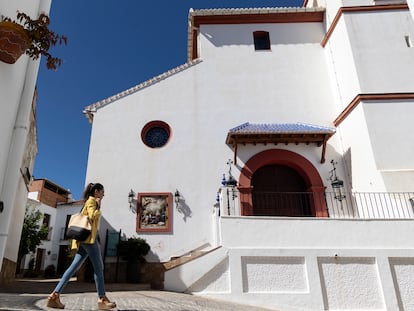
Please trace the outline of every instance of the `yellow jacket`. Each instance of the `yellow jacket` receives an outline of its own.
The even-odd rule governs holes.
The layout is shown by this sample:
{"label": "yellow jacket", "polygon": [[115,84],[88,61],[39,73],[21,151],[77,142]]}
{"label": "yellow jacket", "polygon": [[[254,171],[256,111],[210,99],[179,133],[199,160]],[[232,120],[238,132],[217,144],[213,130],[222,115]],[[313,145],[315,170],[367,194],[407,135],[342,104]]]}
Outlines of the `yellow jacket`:
{"label": "yellow jacket", "polygon": [[[94,196],[89,196],[89,197],[85,203],[83,208],[82,211],[83,214],[88,216],[91,222],[92,228],[90,236],[84,241],[81,243],[93,244],[95,241],[98,231],[99,222],[101,214],[100,208]],[[72,244],[72,249],[78,249],[79,247],[80,242],[73,239]]]}

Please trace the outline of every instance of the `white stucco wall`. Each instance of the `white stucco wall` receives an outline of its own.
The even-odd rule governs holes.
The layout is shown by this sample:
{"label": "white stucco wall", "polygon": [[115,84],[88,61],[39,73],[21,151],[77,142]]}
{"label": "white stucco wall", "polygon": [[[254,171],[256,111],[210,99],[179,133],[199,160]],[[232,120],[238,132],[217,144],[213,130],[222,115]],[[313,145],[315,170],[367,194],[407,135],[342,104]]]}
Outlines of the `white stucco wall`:
{"label": "white stucco wall", "polygon": [[[188,291],[194,294],[230,300],[280,310],[337,310],[341,309],[354,310],[410,310],[413,303],[412,293],[413,287],[410,279],[413,275],[412,220],[362,220],[358,221],[302,218],[302,219],[262,217],[220,217],[220,223],[222,242],[221,247],[183,266],[179,266],[166,272],[165,283],[167,289],[178,291]],[[199,271],[198,278],[194,271]]]}
{"label": "white stucco wall", "polygon": [[[331,105],[332,99],[331,89],[326,87],[329,83],[329,79],[324,51],[320,44],[324,34],[322,23],[288,24],[280,24],[232,25],[201,25],[200,30],[200,48],[204,66],[208,66],[208,73],[203,76],[203,87],[206,97],[200,98],[207,105],[217,105],[216,110],[218,112],[227,108],[227,113],[232,112],[232,125],[236,126],[247,121],[272,123],[305,122],[328,126],[332,125],[333,110]],[[270,36],[271,51],[255,51],[253,43],[253,32],[259,30],[268,31]],[[300,88],[297,92],[292,92],[292,86]],[[269,107],[273,108],[264,116],[263,111],[268,111]],[[314,109],[317,102],[318,109]],[[294,108],[295,114],[291,113]]]}
{"label": "white stucco wall", "polygon": [[[414,114],[414,101],[389,101],[385,102],[377,101],[369,101],[363,105],[366,120],[373,147],[377,167],[381,170],[398,170],[414,168],[414,160],[411,153],[414,148],[414,143],[409,139],[410,133],[414,132],[414,125],[411,118]],[[399,152],[387,152],[391,148]]]}
{"label": "white stucco wall", "polygon": [[406,10],[395,10],[381,12],[375,11],[355,14],[349,13],[342,14],[347,26],[350,40],[352,44],[352,52],[360,83],[362,93],[411,92],[414,79],[411,74],[414,69],[414,47],[407,46],[405,36],[409,36],[412,41],[414,38],[414,24],[411,18],[410,12]]}
{"label": "white stucco wall", "polygon": [[346,107],[357,94],[361,93],[359,78],[358,76],[351,45],[345,22],[342,17],[337,24],[325,47],[325,50],[330,70],[331,78],[330,82],[338,100],[336,103],[336,109],[337,115]]}
{"label": "white stucco wall", "polygon": [[[105,187],[105,197],[102,204],[103,216],[115,230],[122,230],[128,237],[136,235],[136,215],[129,210],[127,198],[130,189],[139,192],[173,192],[177,189],[181,192],[192,212],[192,216],[184,220],[173,205],[172,233],[163,235],[155,234],[139,234],[151,243],[153,253],[153,260],[168,260],[171,254],[183,252],[189,247],[197,247],[211,239],[208,219],[215,199],[215,194],[221,178],[220,174],[208,176],[207,172],[199,169],[200,163],[205,163],[206,167],[220,165],[214,157],[207,163],[203,158],[202,149],[196,146],[206,145],[213,153],[217,147],[210,142],[217,140],[217,133],[213,127],[210,132],[201,119],[204,113],[195,112],[192,117],[192,104],[194,100],[193,76],[197,71],[188,70],[172,79],[168,79],[140,92],[140,96],[130,96],[100,110],[95,116],[92,132],[86,182],[100,181]],[[172,138],[168,145],[160,149],[151,149],[145,146],[141,140],[141,130],[146,123],[153,120],[163,120],[172,127]],[[176,240],[176,236],[188,235],[191,231],[194,239],[189,246]],[[199,190],[206,183],[214,186],[204,189],[200,194]],[[194,218],[207,220],[199,223],[194,221]],[[222,161],[223,171],[228,154]],[[221,142],[226,138],[220,137]],[[182,92],[175,91],[182,88]],[[182,140],[175,139],[182,136]]]}
{"label": "white stucco wall", "polygon": [[411,16],[412,16],[413,21],[414,19],[414,0],[408,0],[406,1],[409,7]]}
{"label": "white stucco wall", "polygon": [[375,158],[376,167],[381,173],[387,191],[412,191],[412,187],[414,180],[414,161],[412,157],[412,150],[414,150],[414,145],[409,138],[410,134],[414,130],[411,118],[414,114],[414,105],[412,101],[389,101],[385,102],[377,101],[370,101],[363,105],[366,120]]}
{"label": "white stucco wall", "polygon": [[[349,12],[343,13],[330,38],[326,47],[333,82],[337,83],[332,87],[340,104],[338,108],[338,115],[359,94],[398,92],[412,92],[412,79],[413,49],[406,44],[405,36],[412,38],[413,27],[409,12],[405,10],[395,10],[380,12],[374,10],[369,12]],[[410,148],[410,144],[404,141],[405,132],[411,129],[410,121],[401,119],[402,115],[409,115],[409,104],[397,103],[399,101],[385,101],[380,104],[371,101],[354,110],[338,128],[337,137],[340,141],[344,156],[343,163],[348,175],[347,181],[353,191],[405,191],[409,191],[409,185],[412,180],[412,166],[407,157],[408,153],[403,151],[396,154],[390,150],[406,150]],[[337,2],[330,2],[327,11],[327,20],[331,21],[339,8]],[[342,6],[360,5],[360,3],[347,3]],[[365,3],[365,5],[372,5],[375,3]],[[393,145],[385,145],[387,141]]]}
{"label": "white stucco wall", "polygon": [[[20,238],[22,230],[25,212],[25,208],[27,199],[21,196],[16,197],[15,205],[20,207],[23,206],[23,208],[17,208],[13,210],[13,222],[10,226],[5,241],[5,248],[4,253],[7,259],[17,262],[19,245]],[[20,180],[17,189],[17,193],[26,193],[26,185],[23,180]]]}
{"label": "white stucco wall", "polygon": [[[127,196],[130,188],[137,192],[174,192],[177,188],[185,199],[186,204],[191,212],[191,217],[184,217],[174,206],[172,232],[165,234],[140,233],[151,245],[152,253],[147,259],[154,261],[167,261],[171,256],[180,255],[207,243],[213,244],[211,216],[217,190],[220,185],[222,174],[228,171],[227,160],[233,158],[233,150],[226,145],[225,141],[228,130],[247,121],[254,123],[287,123],[302,122],[330,127],[335,114],[331,105],[333,99],[329,84],[329,74],[324,50],[319,43],[323,35],[322,25],[317,23],[295,25],[275,24],[227,26],[202,26],[200,37],[202,62],[177,74],[101,108],[94,114],[86,182],[100,181],[104,184],[106,193],[102,208],[104,217],[116,231],[121,229],[127,236],[135,235],[135,215],[128,210]],[[238,154],[240,160],[239,167],[253,155],[262,150],[277,148],[293,150],[306,157],[327,176],[330,164],[320,164],[321,150],[313,145],[259,146],[240,146]],[[146,123],[153,120],[161,120],[171,125],[172,133],[169,143],[161,149],[150,149],[143,144],[140,137],[142,129]],[[254,52],[252,32],[256,30],[267,30],[277,35],[271,36],[272,50]],[[334,156],[332,147],[328,147],[328,158]],[[240,169],[233,168],[233,174],[238,177]],[[301,91],[292,92],[298,85]],[[192,238],[186,239],[190,233]]]}
{"label": "white stucco wall", "polygon": [[349,185],[350,189],[357,192],[377,192],[386,191],[380,172],[377,169],[375,161],[375,157],[373,153],[372,146],[363,111],[363,103],[360,103],[345,120],[340,125],[338,128],[344,152],[344,159],[343,163],[347,172],[347,177],[345,180]]}
{"label": "white stucco wall", "polygon": [[413,164],[410,154],[413,147],[407,136],[412,130],[411,118],[413,106],[412,101],[376,101],[369,101],[361,101],[348,117],[339,125],[337,138],[339,138],[344,152],[343,160],[344,168],[347,173],[345,181],[349,184],[350,189],[357,192],[411,192],[414,178]]}
{"label": "white stucco wall", "polygon": [[[412,41],[414,34],[414,26],[408,10],[377,11],[373,10],[366,12],[343,12],[326,45],[327,55],[334,79],[338,84],[332,89],[337,90],[343,109],[358,93],[410,92],[412,83],[411,73],[413,69],[414,49],[406,44],[406,35]],[[326,31],[328,29],[341,6],[345,7],[369,5],[373,5],[374,1],[329,1],[326,16]],[[377,4],[391,4],[387,2]],[[399,55],[396,59],[395,55]]]}
{"label": "white stucco wall", "polygon": [[[0,92],[1,96],[0,103],[0,130],[2,134],[0,138],[0,200],[4,202],[4,210],[0,219],[0,266],[4,257],[15,263],[17,256],[15,241],[20,240],[20,231],[24,213],[25,204],[21,204],[27,199],[27,190],[22,184],[23,180],[20,170],[27,146],[28,133],[30,128],[30,116],[36,80],[40,60],[32,61],[24,54],[15,64],[7,64],[0,61]],[[32,16],[36,16],[41,12],[49,13],[51,0],[18,0],[14,1],[0,0],[0,15],[9,16],[14,18],[17,10],[23,11]]]}

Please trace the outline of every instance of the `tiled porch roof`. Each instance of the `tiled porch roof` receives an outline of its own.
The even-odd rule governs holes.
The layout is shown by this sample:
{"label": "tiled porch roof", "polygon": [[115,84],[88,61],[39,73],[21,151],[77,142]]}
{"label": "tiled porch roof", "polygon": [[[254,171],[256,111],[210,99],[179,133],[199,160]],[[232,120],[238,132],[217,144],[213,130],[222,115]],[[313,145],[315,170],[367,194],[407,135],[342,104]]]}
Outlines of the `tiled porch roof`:
{"label": "tiled porch roof", "polygon": [[248,133],[252,134],[257,133],[310,133],[335,133],[335,129],[333,128],[301,123],[281,123],[277,124],[273,123],[269,124],[252,124],[248,122],[240,125],[229,130],[229,133]]}
{"label": "tiled porch roof", "polygon": [[323,146],[321,158],[321,163],[325,162],[326,141],[336,132],[335,128],[301,123],[288,123],[252,124],[247,122],[229,130],[226,140],[226,143],[233,146],[235,152],[234,161],[236,164],[237,148],[238,144],[285,144],[294,143],[295,145],[302,143],[307,145],[312,144],[316,144],[318,147]]}

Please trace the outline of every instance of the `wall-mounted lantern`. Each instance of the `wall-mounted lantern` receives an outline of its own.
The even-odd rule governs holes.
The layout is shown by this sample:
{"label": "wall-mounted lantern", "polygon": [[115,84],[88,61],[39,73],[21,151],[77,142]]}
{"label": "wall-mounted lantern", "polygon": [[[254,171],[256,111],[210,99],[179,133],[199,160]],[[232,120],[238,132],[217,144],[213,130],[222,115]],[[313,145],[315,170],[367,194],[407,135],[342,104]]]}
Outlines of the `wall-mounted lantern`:
{"label": "wall-mounted lantern", "polygon": [[227,164],[229,167],[229,169],[228,174],[229,174],[228,178],[225,183],[227,187],[228,186],[233,186],[231,187],[237,186],[237,181],[232,175],[231,171],[231,167],[233,163],[233,162],[230,158],[227,162]]}
{"label": "wall-mounted lantern", "polygon": [[131,189],[128,195],[128,201],[130,210],[134,213],[136,213],[137,206],[136,193]]}
{"label": "wall-mounted lantern", "polygon": [[334,166],[338,163],[333,160],[331,160],[331,163],[333,167],[331,171],[330,169],[330,178],[331,184],[334,194],[334,198],[339,201],[341,201],[347,197],[343,194],[344,192],[343,190],[344,186],[344,182],[336,176],[336,166]]}
{"label": "wall-mounted lantern", "polygon": [[179,191],[178,192],[177,188],[174,194],[174,201],[176,205],[177,208],[179,204],[181,199],[181,195]]}

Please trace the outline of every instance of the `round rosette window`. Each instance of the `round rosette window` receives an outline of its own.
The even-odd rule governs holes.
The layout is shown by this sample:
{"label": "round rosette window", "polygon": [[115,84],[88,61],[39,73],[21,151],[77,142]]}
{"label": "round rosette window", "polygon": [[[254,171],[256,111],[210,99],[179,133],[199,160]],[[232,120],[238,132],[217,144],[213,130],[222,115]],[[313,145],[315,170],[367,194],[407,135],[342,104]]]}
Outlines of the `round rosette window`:
{"label": "round rosette window", "polygon": [[162,121],[151,121],[145,125],[141,132],[141,138],[145,145],[151,148],[160,148],[167,144],[170,138],[171,130],[168,124]]}

